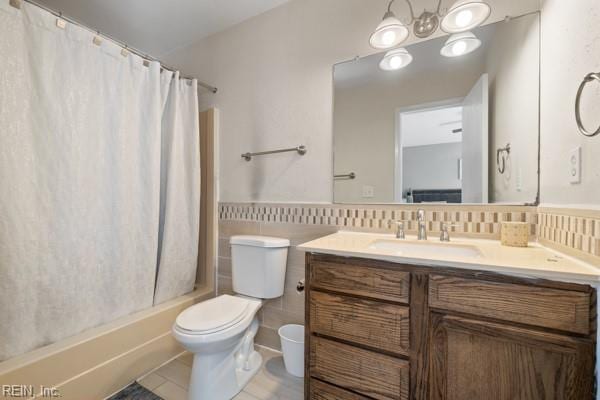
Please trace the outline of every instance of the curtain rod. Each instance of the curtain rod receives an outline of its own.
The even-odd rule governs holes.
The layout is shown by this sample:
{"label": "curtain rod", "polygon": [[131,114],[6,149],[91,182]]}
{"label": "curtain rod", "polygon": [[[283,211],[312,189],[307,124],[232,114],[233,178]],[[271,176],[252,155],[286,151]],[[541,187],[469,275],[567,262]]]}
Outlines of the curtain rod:
{"label": "curtain rod", "polygon": [[[175,69],[166,65],[159,60],[150,55],[143,52],[113,37],[98,30],[95,30],[80,22],[70,17],[66,16],[61,11],[56,11],[44,5],[40,4],[33,0],[11,0],[9,3],[19,9],[22,1],[26,2],[42,9],[68,22],[105,38],[117,44],[132,53],[144,59],[160,63],[162,69],[173,72],[177,71]],[[217,93],[218,88],[198,80],[197,82],[198,86],[208,89],[212,94]],[[181,76],[180,79],[194,80],[195,78],[187,76]]]}

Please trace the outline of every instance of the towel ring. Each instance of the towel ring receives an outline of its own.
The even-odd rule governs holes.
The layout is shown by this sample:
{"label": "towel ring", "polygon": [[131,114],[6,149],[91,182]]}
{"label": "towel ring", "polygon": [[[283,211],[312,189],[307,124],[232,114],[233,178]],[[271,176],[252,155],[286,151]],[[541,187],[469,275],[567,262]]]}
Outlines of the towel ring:
{"label": "towel ring", "polygon": [[578,127],[580,131],[584,136],[591,137],[595,136],[600,134],[600,127],[594,132],[587,131],[583,124],[581,119],[580,106],[580,101],[583,90],[586,85],[596,79],[600,84],[600,73],[589,73],[584,79],[580,85],[577,93],[575,105],[575,112],[576,120]]}

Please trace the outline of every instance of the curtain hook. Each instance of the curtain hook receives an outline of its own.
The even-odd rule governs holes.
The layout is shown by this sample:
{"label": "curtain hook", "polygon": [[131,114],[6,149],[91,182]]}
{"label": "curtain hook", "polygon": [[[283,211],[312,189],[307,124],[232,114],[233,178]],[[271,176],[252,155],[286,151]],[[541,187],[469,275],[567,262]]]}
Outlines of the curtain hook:
{"label": "curtain hook", "polygon": [[93,37],[93,43],[98,46],[100,46],[102,43],[102,39],[100,35],[100,31],[96,31],[97,35]]}
{"label": "curtain hook", "polygon": [[66,22],[62,17],[62,13],[60,10],[58,13],[58,17],[56,20],[56,27],[58,27],[60,29],[65,29],[66,27]]}

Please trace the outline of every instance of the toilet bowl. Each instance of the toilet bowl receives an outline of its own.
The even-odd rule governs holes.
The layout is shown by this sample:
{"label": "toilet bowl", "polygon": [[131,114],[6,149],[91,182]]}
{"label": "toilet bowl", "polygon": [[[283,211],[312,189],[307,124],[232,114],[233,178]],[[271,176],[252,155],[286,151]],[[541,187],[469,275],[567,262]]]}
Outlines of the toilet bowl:
{"label": "toilet bowl", "polygon": [[211,400],[230,399],[240,392],[247,383],[260,368],[262,361],[260,354],[254,350],[254,338],[259,325],[256,315],[262,304],[261,300],[237,296],[223,295],[198,304],[187,309],[179,315],[172,329],[174,337],[185,349],[194,354],[194,358],[189,390],[189,398],[196,400]]}
{"label": "toilet bowl", "polygon": [[283,293],[287,256],[289,241],[285,239],[257,236],[233,236],[230,241],[232,249],[232,278],[235,295],[224,295],[193,305],[179,314],[172,328],[172,333],[175,338],[185,349],[194,354],[189,393],[189,400],[229,400],[239,393],[260,368],[262,364],[262,357],[254,348],[254,338],[260,325],[256,315],[265,299],[280,297]]}

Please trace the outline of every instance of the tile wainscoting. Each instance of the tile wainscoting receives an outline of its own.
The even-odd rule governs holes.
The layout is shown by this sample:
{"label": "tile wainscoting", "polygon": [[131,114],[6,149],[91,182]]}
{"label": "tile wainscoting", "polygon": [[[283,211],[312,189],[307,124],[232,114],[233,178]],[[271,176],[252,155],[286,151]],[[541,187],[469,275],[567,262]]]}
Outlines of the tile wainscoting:
{"label": "tile wainscoting", "polygon": [[304,254],[295,247],[304,242],[341,230],[392,232],[390,221],[405,220],[407,233],[412,234],[416,233],[416,211],[420,208],[426,209],[427,230],[433,238],[439,233],[442,221],[455,224],[451,234],[476,238],[499,239],[501,222],[506,221],[530,222],[531,226],[531,241],[539,240],[547,245],[600,266],[600,211],[527,206],[493,205],[458,205],[442,204],[378,205],[372,206],[356,205],[255,203],[221,203],[219,207],[218,294],[232,293],[229,237],[238,234],[256,234],[289,238],[291,242],[288,260],[284,297],[268,301],[260,312],[261,326],[257,339],[257,343],[276,349],[280,348],[277,330],[281,325],[289,323],[304,323],[304,296],[296,292],[296,283],[305,277]]}
{"label": "tile wainscoting", "polygon": [[589,210],[569,208],[565,208],[545,207],[543,206],[538,208],[538,241],[543,244],[584,260],[596,265],[600,266],[600,210]]}
{"label": "tile wainscoting", "polygon": [[262,224],[285,224],[319,226],[333,226],[345,230],[391,231],[390,222],[398,220],[406,221],[406,232],[416,232],[416,213],[418,209],[425,209],[428,232],[439,232],[442,221],[456,224],[451,231],[464,236],[484,238],[499,238],[501,222],[508,221],[528,222],[532,225],[531,234],[535,236],[535,227],[537,223],[537,207],[525,206],[487,205],[461,205],[439,204],[381,205],[372,206],[358,205],[246,203],[221,203],[219,209],[219,221],[233,221],[256,222]]}

